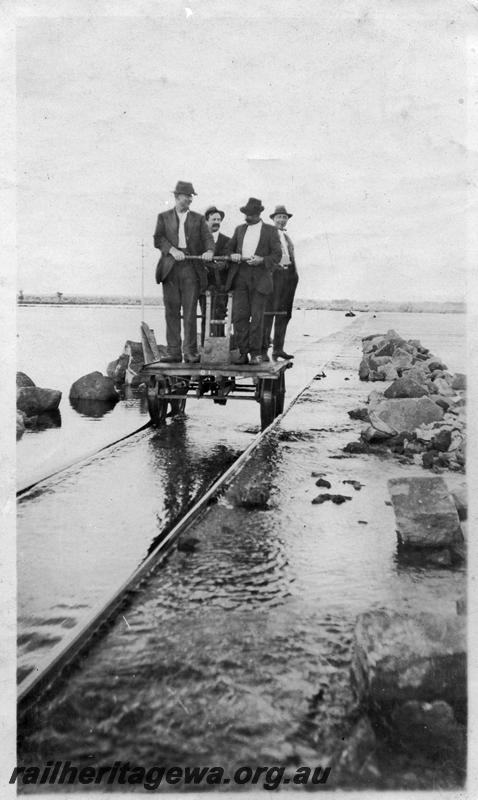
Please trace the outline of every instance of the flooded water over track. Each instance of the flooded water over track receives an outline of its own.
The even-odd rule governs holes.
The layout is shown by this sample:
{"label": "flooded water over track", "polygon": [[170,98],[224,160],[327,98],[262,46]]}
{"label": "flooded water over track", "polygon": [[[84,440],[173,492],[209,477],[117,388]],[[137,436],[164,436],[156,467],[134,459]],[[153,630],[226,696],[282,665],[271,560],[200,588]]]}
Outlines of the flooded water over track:
{"label": "flooded water over track", "polygon": [[[174,549],[164,564],[141,587],[108,631],[50,698],[36,706],[20,730],[22,761],[68,758],[82,764],[108,764],[115,760],[166,765],[220,764],[228,771],[241,764],[320,764],[344,734],[355,710],[349,675],[353,627],[358,613],[376,607],[452,610],[463,591],[463,570],[404,568],[397,559],[393,510],[385,503],[387,478],[414,470],[389,457],[344,457],[341,447],[359,434],[360,424],[349,419],[346,411],[358,405],[369,390],[356,379],[357,344],[346,335],[337,337],[335,367],[326,368],[327,377],[315,382],[284,419],[278,432],[265,440],[226,493],[192,532],[188,548]],[[352,498],[342,506],[310,504],[317,491],[313,472],[322,472],[333,488]],[[261,489],[267,501],[264,509],[245,509],[240,500],[251,486]],[[403,335],[420,337],[419,324],[410,334],[397,319],[391,325]],[[457,348],[452,369],[460,369],[461,348]],[[443,323],[436,343],[447,343]],[[348,480],[359,481],[361,490],[354,489]],[[173,424],[168,435],[181,437]],[[446,348],[434,348],[438,356]]]}
{"label": "flooded water over track", "polygon": [[[226,408],[192,398],[187,400],[186,418],[174,420],[156,432],[148,430],[47,481],[22,498],[18,507],[17,525],[19,678],[23,678],[41,658],[81,621],[88,612],[111,595],[154,548],[158,537],[174,525],[250,443],[259,423],[259,406],[256,402],[229,401]],[[90,418],[76,412],[66,399],[70,385],[81,373],[103,368],[124,341],[138,333],[139,312],[138,308],[92,308],[38,307],[20,309],[19,368],[30,374],[38,383],[63,389],[62,427],[38,432],[28,431],[18,445],[18,480],[21,485],[57,469],[143,425],[148,419],[144,398],[138,397],[121,402],[103,418]],[[286,401],[298,392],[310,373],[311,366],[301,365],[288,372]],[[296,343],[308,342],[317,325],[317,316],[305,317],[296,335]],[[343,315],[336,311],[318,319],[324,333],[343,327]],[[69,336],[70,352],[66,354],[58,333],[60,325]],[[147,309],[148,318],[156,316],[159,324],[162,308]],[[89,347],[85,343],[85,330],[89,330]]]}

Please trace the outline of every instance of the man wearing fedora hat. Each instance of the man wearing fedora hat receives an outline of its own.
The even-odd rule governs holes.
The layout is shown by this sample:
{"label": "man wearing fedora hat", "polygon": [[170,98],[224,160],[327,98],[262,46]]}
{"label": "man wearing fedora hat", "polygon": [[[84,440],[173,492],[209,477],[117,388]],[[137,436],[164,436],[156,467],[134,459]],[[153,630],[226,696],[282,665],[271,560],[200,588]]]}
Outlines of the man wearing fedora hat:
{"label": "man wearing fedora hat", "polygon": [[161,360],[167,362],[180,362],[182,358],[181,347],[181,310],[182,308],[184,337],[183,346],[184,361],[191,363],[199,362],[199,356],[197,350],[197,305],[200,291],[204,291],[207,285],[207,272],[204,265],[195,260],[190,260],[187,256],[202,256],[204,263],[212,260],[214,248],[214,240],[203,215],[189,210],[195,192],[192,183],[179,180],[173,192],[175,197],[175,208],[159,213],[154,237],[154,246],[162,252],[156,268],[156,283],[163,283],[163,296],[165,309],[167,353]]}
{"label": "man wearing fedora hat", "polygon": [[227,291],[232,287],[234,291],[232,317],[236,342],[240,355],[237,363],[248,364],[248,353],[252,365],[262,364],[264,313],[267,298],[273,289],[272,275],[282,256],[279,236],[275,227],[262,222],[260,215],[264,208],[260,200],[250,197],[247,204],[239,209],[245,216],[246,222],[236,228],[228,246],[228,252],[233,262],[228,271],[225,287]]}
{"label": "man wearing fedora hat", "polygon": [[[228,296],[225,289],[226,271],[226,260],[207,267],[207,289],[211,294],[211,319],[225,320]],[[225,215],[224,211],[220,210],[215,206],[210,206],[205,212],[204,216],[215,243],[214,252],[214,257],[226,256],[229,238],[220,232],[220,227]],[[201,327],[201,342],[204,343],[205,334],[206,300],[206,293],[200,293],[199,300],[202,318]],[[224,336],[224,325],[213,323],[211,327],[213,336]]]}
{"label": "man wearing fedora hat", "polygon": [[272,356],[273,360],[293,358],[294,357],[284,351],[284,345],[287,326],[292,314],[293,301],[298,281],[298,275],[296,267],[293,243],[285,231],[288,221],[293,215],[287,211],[285,205],[277,205],[270,217],[273,221],[279,235],[282,253],[278,269],[274,271],[273,280],[274,287],[271,295],[267,298],[265,323],[264,328],[264,339],[263,358],[266,353],[270,343],[273,322],[274,324],[274,333],[272,343]]}

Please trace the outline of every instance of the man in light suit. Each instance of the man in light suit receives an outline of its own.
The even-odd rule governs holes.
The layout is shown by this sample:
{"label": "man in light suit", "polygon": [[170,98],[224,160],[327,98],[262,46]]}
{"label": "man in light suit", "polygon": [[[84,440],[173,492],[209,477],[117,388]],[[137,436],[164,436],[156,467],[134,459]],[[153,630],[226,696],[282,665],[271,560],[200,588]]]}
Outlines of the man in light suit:
{"label": "man in light suit", "polygon": [[200,361],[197,349],[197,306],[200,290],[204,291],[207,285],[207,272],[204,264],[188,259],[188,255],[201,256],[204,262],[212,261],[214,248],[214,240],[203,216],[188,209],[195,194],[192,183],[179,180],[174,191],[175,201],[175,208],[159,214],[154,235],[154,246],[162,252],[156,268],[156,283],[163,283],[163,296],[165,309],[166,327],[167,353],[161,360],[168,363],[181,362],[181,308],[183,315],[183,327],[184,333],[183,350],[185,363],[194,363]]}
{"label": "man in light suit", "polygon": [[298,275],[296,267],[293,243],[285,231],[288,221],[293,215],[287,212],[285,205],[277,205],[274,211],[270,216],[279,233],[282,253],[278,268],[274,273],[273,278],[274,288],[272,294],[268,297],[266,311],[271,313],[266,314],[264,328],[264,339],[263,358],[269,348],[273,322],[274,320],[274,334],[272,342],[272,356],[273,360],[294,358],[283,350],[287,326],[292,314],[293,302],[298,280]]}
{"label": "man in light suit", "polygon": [[[224,320],[226,316],[228,296],[225,289],[226,273],[226,261],[207,267],[208,280],[207,289],[211,294],[211,319]],[[215,258],[226,255],[229,238],[220,232],[220,227],[225,215],[224,211],[220,210],[215,206],[210,206],[205,212],[204,217],[215,242],[214,254]],[[201,293],[199,299],[202,318],[201,327],[201,341],[204,345],[205,332],[206,302],[206,294]],[[212,336],[224,336],[224,325],[215,323],[211,327]]]}
{"label": "man in light suit", "polygon": [[228,248],[232,263],[229,269],[225,287],[227,292],[232,286],[234,290],[232,316],[236,343],[240,351],[240,356],[236,363],[247,364],[250,353],[250,364],[257,365],[262,363],[264,312],[267,298],[273,290],[273,272],[277,267],[282,255],[279,236],[276,227],[262,222],[260,215],[264,208],[260,200],[250,197],[247,204],[239,209],[246,217],[246,223],[237,227],[229,243]]}

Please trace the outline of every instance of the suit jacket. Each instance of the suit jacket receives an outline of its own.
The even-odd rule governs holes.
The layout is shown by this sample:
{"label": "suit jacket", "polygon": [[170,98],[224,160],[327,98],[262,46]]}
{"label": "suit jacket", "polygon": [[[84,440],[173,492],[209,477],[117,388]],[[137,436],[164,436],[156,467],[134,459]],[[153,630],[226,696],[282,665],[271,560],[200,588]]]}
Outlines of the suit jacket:
{"label": "suit jacket", "polygon": [[230,238],[219,232],[218,237],[214,251],[214,255],[216,256],[227,255],[227,246],[230,240]]}
{"label": "suit jacket", "polygon": [[[156,282],[160,283],[164,281],[175,263],[175,259],[169,254],[171,247],[178,247],[178,239],[179,221],[175,208],[159,214],[154,235],[154,246],[162,252],[156,268]],[[215,244],[204,217],[197,212],[189,211],[185,223],[185,231],[187,250],[190,255],[201,255],[208,250],[214,251]],[[193,262],[200,281],[200,286],[205,287],[207,280],[207,272],[204,265],[198,262]]]}
{"label": "suit jacket", "polygon": [[[259,240],[255,254],[264,258],[264,263],[254,268],[257,272],[258,279],[256,283],[256,290],[263,294],[268,294],[273,291],[273,272],[277,267],[282,257],[282,250],[278,233],[276,227],[263,222]],[[228,246],[228,254],[237,253],[242,253],[242,247],[246,230],[249,225],[243,224],[236,228]],[[225,287],[227,291],[232,287],[235,277],[241,264],[233,261],[229,269]]]}

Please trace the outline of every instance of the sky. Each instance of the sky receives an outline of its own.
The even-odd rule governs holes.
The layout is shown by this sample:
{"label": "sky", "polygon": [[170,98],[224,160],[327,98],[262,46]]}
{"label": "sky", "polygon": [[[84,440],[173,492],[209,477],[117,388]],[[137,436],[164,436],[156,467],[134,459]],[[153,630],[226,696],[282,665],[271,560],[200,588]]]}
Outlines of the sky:
{"label": "sky", "polygon": [[25,4],[17,19],[17,287],[27,293],[140,294],[143,251],[146,295],[160,292],[153,279],[158,256],[152,240],[157,214],[173,205],[176,180],[191,180],[197,193],[191,209],[202,212],[212,203],[227,213],[221,230],[228,235],[244,220],[239,209],[251,195],[263,199],[265,222],[276,204],[284,203],[293,215],[287,228],[295,244],[300,278],[298,297],[372,300],[462,300],[466,295],[467,226],[471,180],[469,141],[470,90],[466,64],[478,18],[472,3],[435,0],[316,0],[276,1],[189,0],[182,2],[55,3],[55,11],[41,0]]}

